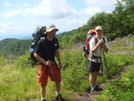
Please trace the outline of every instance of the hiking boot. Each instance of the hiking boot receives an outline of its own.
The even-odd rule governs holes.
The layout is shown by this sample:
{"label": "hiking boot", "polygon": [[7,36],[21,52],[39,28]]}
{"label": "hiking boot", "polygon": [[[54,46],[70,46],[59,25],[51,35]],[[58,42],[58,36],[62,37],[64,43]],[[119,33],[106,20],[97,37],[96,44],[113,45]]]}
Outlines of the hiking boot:
{"label": "hiking boot", "polygon": [[65,101],[64,97],[63,99],[60,93],[59,96],[58,94],[55,98],[56,101]]}
{"label": "hiking boot", "polygon": [[85,92],[90,93],[91,89],[90,87],[85,90],[87,91]]}
{"label": "hiking boot", "polygon": [[46,101],[46,99],[42,100],[40,101]]}
{"label": "hiking boot", "polygon": [[93,90],[90,90],[90,94],[97,94],[97,91]]}
{"label": "hiking boot", "polygon": [[94,89],[96,91],[102,91],[104,89],[100,88],[97,84]]}

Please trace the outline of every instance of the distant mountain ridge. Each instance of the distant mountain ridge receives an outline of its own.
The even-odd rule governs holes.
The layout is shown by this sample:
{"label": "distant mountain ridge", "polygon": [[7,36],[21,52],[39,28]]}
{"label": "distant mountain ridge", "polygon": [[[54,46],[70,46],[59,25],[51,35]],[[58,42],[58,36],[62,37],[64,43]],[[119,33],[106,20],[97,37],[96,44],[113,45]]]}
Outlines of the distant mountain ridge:
{"label": "distant mountain ridge", "polygon": [[21,38],[25,40],[29,39],[33,39],[32,35],[31,37],[29,36],[27,37],[26,37]]}
{"label": "distant mountain ridge", "polygon": [[25,40],[27,39],[18,39],[12,38],[8,38],[0,41],[0,48],[1,46],[0,50],[0,54],[1,52],[0,56],[8,57],[6,56],[11,55],[9,56],[13,55],[11,56],[16,56],[25,54],[26,51],[30,49],[29,48],[32,42],[33,41],[29,39]]}

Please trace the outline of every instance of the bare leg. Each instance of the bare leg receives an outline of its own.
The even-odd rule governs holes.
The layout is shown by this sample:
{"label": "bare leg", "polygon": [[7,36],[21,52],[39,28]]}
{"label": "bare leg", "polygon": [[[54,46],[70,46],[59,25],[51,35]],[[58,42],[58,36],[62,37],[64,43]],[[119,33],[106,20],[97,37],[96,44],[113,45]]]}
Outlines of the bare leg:
{"label": "bare leg", "polygon": [[94,73],[90,73],[89,77],[89,81],[91,84],[95,84],[97,80],[97,78],[98,72],[92,72]]}
{"label": "bare leg", "polygon": [[60,83],[58,82],[56,82],[56,90],[59,95],[60,92]]}
{"label": "bare leg", "polygon": [[46,90],[46,86],[41,86],[40,91],[42,99],[43,98],[45,98]]}
{"label": "bare leg", "polygon": [[91,73],[90,73],[89,77],[89,81],[92,87],[91,86],[92,89],[92,91],[94,87],[92,86],[95,86],[97,79],[98,72],[93,72]]}

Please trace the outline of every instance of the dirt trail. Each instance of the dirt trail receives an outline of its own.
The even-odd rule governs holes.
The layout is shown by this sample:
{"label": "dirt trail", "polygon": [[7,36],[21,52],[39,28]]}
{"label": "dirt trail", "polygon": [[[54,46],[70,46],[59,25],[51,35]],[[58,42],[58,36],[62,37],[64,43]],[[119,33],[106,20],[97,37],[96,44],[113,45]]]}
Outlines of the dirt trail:
{"label": "dirt trail", "polygon": [[[91,91],[89,90],[86,91],[88,92],[84,92],[80,94],[79,94],[76,92],[72,94],[72,98],[74,98],[71,100],[76,101],[96,101],[95,98],[96,96],[100,95],[102,91],[99,91],[93,94],[89,92]],[[104,86],[104,84],[99,84],[99,85],[102,89]]]}
{"label": "dirt trail", "polygon": [[71,96],[73,96],[75,101],[95,101],[92,94],[91,96],[89,93],[85,93],[79,94],[76,92],[72,94],[74,95]]}
{"label": "dirt trail", "polygon": [[83,93],[81,94],[75,93],[74,92],[72,96],[74,97],[73,101],[97,101],[93,98],[96,96],[100,94],[100,92],[97,93],[97,94]]}

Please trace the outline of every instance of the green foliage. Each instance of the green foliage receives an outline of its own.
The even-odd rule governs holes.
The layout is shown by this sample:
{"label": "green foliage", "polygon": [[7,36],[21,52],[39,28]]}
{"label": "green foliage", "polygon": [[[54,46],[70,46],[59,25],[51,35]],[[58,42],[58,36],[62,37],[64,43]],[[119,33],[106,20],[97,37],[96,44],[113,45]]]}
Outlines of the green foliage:
{"label": "green foliage", "polygon": [[[61,54],[61,59],[64,66],[64,68],[69,68],[77,66],[76,65],[76,64],[80,65],[84,65],[85,63],[85,58],[86,57],[82,56],[82,51],[83,53],[82,49],[66,49],[62,51]],[[72,67],[69,67],[70,66]]]}
{"label": "green foliage", "polygon": [[[134,75],[133,77],[134,68],[133,68],[134,66],[133,66],[130,68],[125,72],[123,74],[121,78],[122,79],[116,79],[107,83],[105,86],[105,89],[102,95],[97,97],[96,99],[98,99],[97,101],[104,101],[107,97],[107,101],[133,101],[134,97]],[[101,97],[102,100],[100,100]],[[125,96],[127,97],[124,97]]]}
{"label": "green foliage", "polygon": [[80,30],[80,28],[76,30],[73,30],[70,32],[71,31],[63,33],[57,35],[58,40],[59,38],[60,43],[60,47],[61,49],[72,48],[78,43],[85,41],[86,36],[88,31],[86,29],[85,33],[84,31],[80,31],[83,29]]}
{"label": "green foliage", "polygon": [[85,58],[86,57],[82,56],[82,50],[73,50],[70,52],[67,51],[69,50],[64,50],[61,55],[62,55],[62,58],[63,62],[62,60],[64,67],[64,71],[63,69],[62,74],[64,74],[64,76],[63,81],[66,86],[67,89],[75,90],[79,90],[82,89],[78,87],[82,87],[83,83],[82,81],[83,81],[88,74],[88,72],[86,70]]}
{"label": "green foliage", "polygon": [[[27,101],[25,100],[33,98],[37,98],[39,97],[39,92],[37,92],[38,85],[36,85],[36,78],[35,74],[37,70],[36,68],[19,68],[14,65],[10,64],[8,64],[4,66],[6,68],[0,68],[4,70],[2,71],[1,74],[0,82],[3,82],[1,83],[0,84],[0,101],[8,101],[10,98],[10,101],[18,101],[16,100]],[[37,100],[38,101],[40,99],[37,99]]]}
{"label": "green foliage", "polygon": [[19,56],[25,54],[25,51],[28,50],[31,44],[32,40],[23,40],[8,38],[10,39],[5,39],[1,41],[0,42],[0,48],[1,46],[0,51],[1,52],[0,56],[3,56],[9,58],[13,58],[17,56]]}
{"label": "green foliage", "polygon": [[15,63],[16,67],[22,68],[33,67],[37,65],[37,63],[30,58],[30,52],[28,51],[24,54],[26,55],[18,56],[20,57],[16,58]]}
{"label": "green foliage", "polygon": [[0,57],[0,66],[4,66],[6,63],[6,59],[5,59],[2,57]]}
{"label": "green foliage", "polygon": [[[62,60],[64,66],[64,70],[62,71],[63,77],[64,75],[63,81],[67,90],[68,89],[75,91],[75,90],[79,91],[83,91],[87,89],[89,86],[88,78],[89,74],[86,67],[86,59],[82,56],[77,54],[82,54],[82,51],[80,50],[71,50],[71,52],[68,51],[70,50],[63,50],[61,56],[62,54],[62,58],[63,62]],[[124,66],[128,65],[133,63],[134,59],[132,56],[128,56],[120,54],[110,55],[106,55],[105,53],[105,56],[106,60],[104,61],[103,59],[103,68],[104,76],[99,76],[98,82],[105,82],[108,78],[113,76],[114,75],[118,74]],[[83,82],[87,79],[86,83],[84,85]],[[107,69],[106,67],[107,64]]]}
{"label": "green foliage", "polygon": [[112,76],[113,75],[117,74],[123,67],[124,69],[124,66],[128,65],[133,63],[134,59],[132,56],[130,56],[119,54],[115,54],[113,55],[105,55],[105,59],[106,58],[104,61],[104,55],[103,57],[102,64],[103,62],[102,68],[103,66],[103,71],[106,76],[107,77],[103,76],[105,77],[100,77],[100,80],[98,81],[106,81],[104,80]]}

